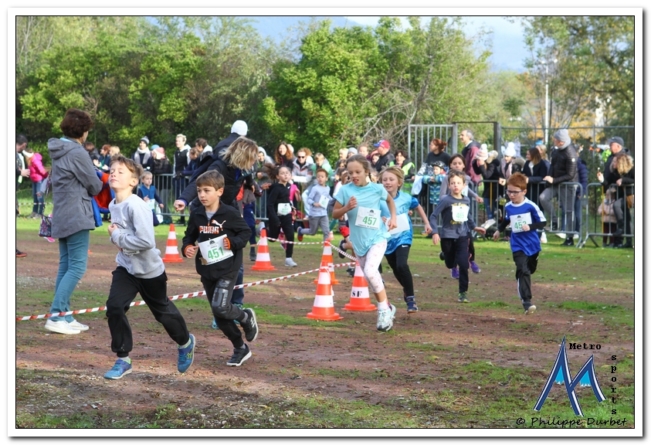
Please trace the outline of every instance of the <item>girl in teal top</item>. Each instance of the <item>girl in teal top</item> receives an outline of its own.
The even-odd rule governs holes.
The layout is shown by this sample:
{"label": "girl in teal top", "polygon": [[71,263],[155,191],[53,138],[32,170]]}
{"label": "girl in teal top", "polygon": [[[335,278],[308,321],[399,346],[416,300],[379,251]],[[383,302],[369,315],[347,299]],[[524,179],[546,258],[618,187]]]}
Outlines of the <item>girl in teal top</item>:
{"label": "girl in teal top", "polygon": [[[389,304],[381,276],[378,270],[387,246],[387,241],[390,237],[388,231],[397,227],[396,210],[394,202],[382,185],[370,182],[369,178],[371,167],[367,159],[362,155],[354,155],[347,159],[346,168],[351,182],[341,187],[336,196],[332,217],[337,220],[347,213],[350,231],[349,239],[367,281],[378,302],[378,314],[377,329],[381,331],[387,331],[392,328],[396,310],[395,306]],[[386,225],[382,220],[380,213],[380,201],[386,201],[390,212],[390,217]]]}

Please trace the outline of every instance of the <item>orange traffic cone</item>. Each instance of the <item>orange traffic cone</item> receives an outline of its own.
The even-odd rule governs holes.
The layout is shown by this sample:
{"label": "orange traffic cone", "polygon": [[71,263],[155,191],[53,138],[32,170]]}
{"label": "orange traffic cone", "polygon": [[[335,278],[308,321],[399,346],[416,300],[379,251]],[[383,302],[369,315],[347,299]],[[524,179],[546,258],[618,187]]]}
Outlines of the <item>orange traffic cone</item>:
{"label": "orange traffic cone", "polygon": [[163,258],[163,263],[178,263],[183,262],[183,260],[179,253],[176,238],[176,234],[174,224],[170,222],[170,227],[167,241],[165,254]]}
{"label": "orange traffic cone", "polygon": [[252,266],[252,270],[257,271],[272,271],[277,269],[271,264],[267,237],[265,228],[262,228],[260,234],[260,238],[257,244],[257,250],[256,261],[254,265]]}
{"label": "orange traffic cone", "polygon": [[344,310],[355,311],[373,311],[377,309],[375,305],[371,304],[369,294],[368,284],[358,263],[356,263],[355,270],[349,303],[344,306]]}
{"label": "orange traffic cone", "polygon": [[[327,266],[330,274],[330,281],[331,285],[339,284],[339,282],[336,278],[333,258],[331,245],[329,241],[324,242],[324,250],[322,255],[321,266]],[[314,279],[314,283],[318,283],[318,279]]]}
{"label": "orange traffic cone", "polygon": [[307,318],[325,321],[335,321],[344,318],[335,312],[334,308],[332,287],[330,281],[330,276],[327,265],[322,264],[320,268],[315,298],[312,311],[307,314]]}

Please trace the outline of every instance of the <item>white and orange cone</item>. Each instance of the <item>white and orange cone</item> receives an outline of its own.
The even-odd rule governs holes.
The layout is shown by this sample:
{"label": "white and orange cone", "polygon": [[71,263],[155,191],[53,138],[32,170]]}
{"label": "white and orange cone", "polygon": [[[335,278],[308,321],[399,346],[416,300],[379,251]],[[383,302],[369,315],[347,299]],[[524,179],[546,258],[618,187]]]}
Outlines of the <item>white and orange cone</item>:
{"label": "white and orange cone", "polygon": [[173,223],[171,222],[167,241],[165,254],[163,258],[163,263],[179,263],[184,262],[180,254],[179,254],[176,235],[175,228]]}
{"label": "white and orange cone", "polygon": [[254,265],[252,266],[252,270],[257,271],[272,271],[277,269],[270,263],[270,256],[267,237],[265,228],[262,228],[260,234],[260,238],[257,244],[257,250],[256,261]]}
{"label": "white and orange cone", "polygon": [[312,312],[307,314],[307,318],[325,321],[335,321],[344,318],[335,312],[332,287],[330,281],[330,275],[327,266],[321,264]]}
{"label": "white and orange cone", "polygon": [[[331,285],[339,284],[339,282],[336,278],[335,273],[334,262],[332,252],[332,248],[330,242],[326,241],[324,244],[324,248],[322,256],[321,264],[319,265],[323,266],[325,265],[327,267],[330,274],[330,281]],[[314,283],[318,283],[318,279],[314,279]]]}
{"label": "white and orange cone", "polygon": [[356,263],[349,303],[344,306],[344,310],[353,311],[373,311],[378,309],[370,301],[368,284],[364,276],[359,263]]}

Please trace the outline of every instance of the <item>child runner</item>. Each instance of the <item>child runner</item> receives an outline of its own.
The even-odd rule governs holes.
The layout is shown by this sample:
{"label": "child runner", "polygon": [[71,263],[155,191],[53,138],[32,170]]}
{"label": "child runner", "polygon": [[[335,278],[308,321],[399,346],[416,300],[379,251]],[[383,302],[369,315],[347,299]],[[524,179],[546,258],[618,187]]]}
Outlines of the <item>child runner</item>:
{"label": "child runner", "polygon": [[167,278],[164,264],[156,245],[150,207],[133,193],[142,173],[142,167],[131,159],[119,155],[111,159],[109,184],[115,195],[115,199],[109,204],[111,223],[108,228],[111,240],[119,250],[116,259],[118,265],[112,276],[112,280],[106,307],[109,328],[111,335],[111,349],[118,357],[114,367],[103,376],[108,379],[119,379],[132,372],[132,363],[129,354],[133,346],[132,331],[126,315],[131,303],[139,293],[158,322],[162,324],[168,334],[178,345],[178,359],[177,368],[180,373],[186,372],[193,362],[196,341],[194,335],[189,333],[184,319],[174,304],[167,296]]}
{"label": "child runner", "polygon": [[531,290],[531,275],[537,270],[538,257],[541,250],[541,245],[536,230],[543,229],[546,224],[546,220],[543,213],[537,205],[525,197],[527,189],[527,177],[521,173],[514,173],[508,178],[506,192],[511,201],[504,206],[505,215],[493,237],[494,240],[499,240],[500,231],[503,231],[510,223],[512,232],[510,243],[516,268],[516,277],[518,293],[526,315],[534,313],[536,309],[535,305],[531,304],[532,295]]}
{"label": "child runner", "polygon": [[[464,172],[465,170],[465,158],[460,154],[458,153],[450,157],[449,165],[449,169]],[[473,273],[480,273],[481,270],[475,260],[476,260],[473,237],[469,237],[469,265]],[[462,191],[463,196],[469,196],[476,200],[477,202],[482,203],[483,199],[475,193],[475,191],[469,188],[467,184],[471,184],[471,178],[467,174],[465,177],[466,185]],[[449,193],[447,180],[441,184],[440,196],[444,196]],[[451,269],[451,274],[452,278],[459,279],[459,269],[455,267]],[[444,260],[444,255],[442,251],[440,255],[441,260]]]}
{"label": "child runner", "polygon": [[[378,269],[387,246],[387,241],[390,236],[387,230],[392,230],[397,227],[395,203],[386,190],[381,185],[371,183],[369,179],[371,168],[370,164],[364,156],[358,154],[348,158],[346,166],[351,182],[341,187],[335,198],[335,203],[332,216],[337,219],[341,218],[344,214],[348,214],[350,229],[349,239],[358,261],[368,283],[378,302],[378,310],[377,329],[381,331],[387,331],[392,328],[396,310],[395,306],[389,303],[382,279]],[[383,224],[380,215],[380,203],[385,200],[391,214],[387,225]]]}
{"label": "child runner", "polygon": [[[395,203],[397,219],[397,228],[390,232],[391,236],[388,242],[385,256],[397,280],[403,288],[403,298],[407,305],[407,313],[417,312],[418,308],[415,301],[413,279],[410,269],[407,263],[413,236],[413,229],[408,212],[415,209],[423,221],[426,233],[431,233],[431,228],[427,216],[416,198],[409,193],[400,190],[404,182],[404,174],[402,168],[395,166],[391,166],[384,169],[380,174],[382,184]],[[383,217],[388,216],[389,212],[385,203],[381,202]]]}
{"label": "child runner", "polygon": [[251,342],[257,338],[258,327],[254,310],[249,308],[243,309],[231,303],[231,298],[238,273],[243,261],[243,249],[249,240],[251,230],[237,209],[225,204],[220,204],[220,198],[224,190],[224,177],[217,170],[209,170],[198,177],[196,182],[198,198],[202,205],[191,211],[182,246],[183,255],[188,258],[196,257],[196,269],[199,274],[214,316],[220,329],[231,342],[234,348],[234,353],[227,363],[228,366],[240,366],[252,356],[249,346],[243,342],[241,333],[234,321],[238,320],[245,333],[246,341]]}
{"label": "child runner", "polygon": [[160,198],[154,185],[152,185],[153,175],[151,171],[144,171],[140,178],[142,183],[137,190],[137,196],[144,200],[153,213],[153,225],[158,226],[160,222],[157,216],[156,205],[158,204],[161,210],[164,208],[164,204]]}
{"label": "child runner", "polygon": [[[469,214],[470,206],[469,198],[461,193],[466,185],[466,176],[463,172],[451,169],[448,175],[448,187],[450,194],[443,195],[438,205],[430,216],[430,225],[434,234],[432,238],[433,244],[437,246],[440,241],[446,267],[450,269],[458,266],[459,276],[459,295],[458,302],[467,303],[468,277],[468,269],[469,265],[468,256],[468,246],[471,230],[484,234],[486,229],[480,227],[476,227],[475,222]],[[442,216],[441,237],[438,232],[438,215]]]}
{"label": "child runner", "polygon": [[[286,241],[294,242],[294,232],[292,212],[292,204],[290,198],[290,187],[291,171],[287,166],[283,166],[270,172],[270,178],[276,180],[269,188],[267,192],[267,212],[269,227],[269,238],[277,238],[282,228]],[[290,267],[296,267],[297,265],[292,258],[293,250],[293,243],[286,243],[285,256],[285,266]]]}
{"label": "child runner", "polygon": [[330,188],[326,185],[328,177],[326,170],[320,168],[316,170],[316,176],[317,184],[312,186],[306,200],[309,207],[309,229],[304,229],[298,226],[298,240],[303,241],[304,234],[315,235],[320,226],[323,234],[323,240],[326,241],[330,236],[330,229],[327,211],[330,200]]}

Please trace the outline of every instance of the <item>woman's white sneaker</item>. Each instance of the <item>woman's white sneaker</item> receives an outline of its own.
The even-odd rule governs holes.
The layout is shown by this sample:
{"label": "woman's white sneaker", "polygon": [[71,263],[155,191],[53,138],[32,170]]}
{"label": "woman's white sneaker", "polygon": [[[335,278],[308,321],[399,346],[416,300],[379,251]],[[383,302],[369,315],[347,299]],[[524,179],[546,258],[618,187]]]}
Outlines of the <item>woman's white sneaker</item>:
{"label": "woman's white sneaker", "polygon": [[81,331],[85,331],[89,330],[89,326],[81,323],[76,320],[72,321],[74,322],[69,322],[70,327]]}
{"label": "woman's white sneaker", "polygon": [[286,258],[285,261],[285,266],[290,267],[297,267],[298,265],[294,261],[292,258]]}
{"label": "woman's white sneaker", "polygon": [[79,334],[81,331],[72,327],[68,322],[64,320],[55,321],[51,320],[46,320],[45,329],[53,332],[66,335],[70,335]]}

